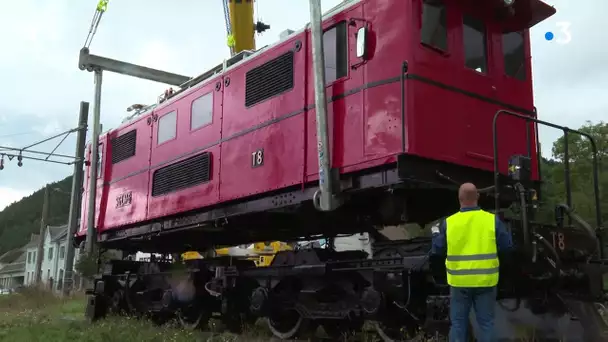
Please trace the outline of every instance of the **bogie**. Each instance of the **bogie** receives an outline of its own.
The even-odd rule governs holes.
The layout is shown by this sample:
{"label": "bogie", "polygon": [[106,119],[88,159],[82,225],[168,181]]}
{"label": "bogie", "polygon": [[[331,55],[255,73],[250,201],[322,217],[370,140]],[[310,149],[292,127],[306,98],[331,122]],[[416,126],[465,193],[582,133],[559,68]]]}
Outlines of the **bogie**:
{"label": "bogie", "polygon": [[[280,252],[270,266],[260,268],[245,260],[230,260],[219,258],[195,260],[187,270],[176,270],[172,277],[167,274],[169,268],[150,263],[136,268],[147,271],[139,273],[140,287],[134,281],[129,289],[112,284],[111,279],[126,278],[126,274],[107,274],[101,277],[103,293],[96,293],[95,298],[112,298],[123,292],[127,298],[140,298],[140,305],[129,306],[140,316],[163,312],[159,307],[174,313],[185,329],[199,329],[213,315],[219,316],[226,327],[231,331],[240,332],[243,326],[262,318],[266,320],[270,331],[279,338],[305,337],[315,333],[320,325],[331,338],[338,338],[360,332],[364,321],[371,321],[381,337],[387,341],[403,341],[412,339],[445,337],[449,328],[449,292],[442,277],[433,275],[441,272],[441,266],[419,251],[429,247],[429,238],[418,238],[411,240],[392,242],[392,248],[378,247],[379,255],[368,259],[363,252],[337,252],[325,249],[311,249]],[[497,310],[497,325],[502,336],[509,336],[513,320],[525,315],[565,317],[573,309],[591,319],[597,318],[591,311],[582,311],[576,307],[592,300],[592,294],[576,298],[564,288],[557,289],[560,293],[557,297],[549,292],[554,285],[543,279],[522,278],[522,274],[504,272],[500,287],[502,293]],[[584,329],[571,320],[571,330],[599,337],[608,332],[608,325]],[[106,312],[111,300],[98,300],[89,312]],[[146,306],[141,300],[142,293],[152,293],[155,288],[171,294],[159,297],[147,296]],[[182,279],[182,285],[163,285],[162,279]],[[567,276],[561,274],[562,284],[571,282],[583,274]],[[557,331],[543,331],[548,336],[554,336]],[[513,276],[520,281],[514,288]],[[109,262],[121,265],[123,261],[114,260]]]}

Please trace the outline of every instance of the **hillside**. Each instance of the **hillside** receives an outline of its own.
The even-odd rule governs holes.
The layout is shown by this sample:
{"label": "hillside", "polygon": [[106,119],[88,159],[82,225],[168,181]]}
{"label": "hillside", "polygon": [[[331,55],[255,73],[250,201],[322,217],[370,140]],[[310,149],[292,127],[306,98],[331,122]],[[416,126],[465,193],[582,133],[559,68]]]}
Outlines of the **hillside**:
{"label": "hillside", "polygon": [[[28,242],[32,233],[39,233],[44,194],[44,188],[42,188],[32,194],[10,205],[0,212],[0,255],[12,249],[21,247]],[[49,225],[57,225],[67,223],[69,212],[69,205],[72,182],[72,175],[60,181],[50,184],[50,188],[59,190],[50,192],[49,221]]]}

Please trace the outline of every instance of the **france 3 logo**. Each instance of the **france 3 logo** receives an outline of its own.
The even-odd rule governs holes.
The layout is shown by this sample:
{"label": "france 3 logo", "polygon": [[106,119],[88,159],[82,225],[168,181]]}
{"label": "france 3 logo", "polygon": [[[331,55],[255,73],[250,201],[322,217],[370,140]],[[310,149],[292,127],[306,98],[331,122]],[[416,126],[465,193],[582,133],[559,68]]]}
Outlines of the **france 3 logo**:
{"label": "france 3 logo", "polygon": [[545,38],[547,41],[551,41],[555,40],[557,44],[564,45],[568,44],[572,38],[570,28],[572,23],[568,22],[557,22],[556,25],[559,33],[555,33],[551,31],[545,32]]}

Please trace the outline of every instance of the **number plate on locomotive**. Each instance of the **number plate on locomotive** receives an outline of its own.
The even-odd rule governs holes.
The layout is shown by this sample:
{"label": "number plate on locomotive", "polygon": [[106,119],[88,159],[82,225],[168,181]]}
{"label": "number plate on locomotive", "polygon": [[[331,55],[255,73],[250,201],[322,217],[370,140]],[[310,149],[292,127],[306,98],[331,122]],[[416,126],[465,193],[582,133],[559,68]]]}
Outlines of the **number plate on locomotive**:
{"label": "number plate on locomotive", "polygon": [[119,208],[127,206],[131,204],[132,202],[132,192],[130,191],[118,195],[116,198],[116,208]]}

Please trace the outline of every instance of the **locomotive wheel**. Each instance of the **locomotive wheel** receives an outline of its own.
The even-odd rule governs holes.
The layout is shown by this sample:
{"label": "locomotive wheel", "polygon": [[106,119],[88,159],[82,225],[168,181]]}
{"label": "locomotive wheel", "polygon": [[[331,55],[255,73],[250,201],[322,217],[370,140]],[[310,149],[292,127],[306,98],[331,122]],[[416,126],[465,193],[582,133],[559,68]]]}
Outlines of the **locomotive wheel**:
{"label": "locomotive wheel", "polygon": [[323,322],[322,325],[323,329],[328,336],[333,340],[345,340],[354,335],[362,330],[364,322],[362,319],[354,318],[345,318],[347,319],[335,320],[328,320]]}
{"label": "locomotive wheel", "polygon": [[236,334],[240,334],[248,328],[245,327],[255,324],[257,320],[257,317],[250,314],[242,313],[232,313],[234,314],[223,315],[221,320],[223,325],[228,331]]}
{"label": "locomotive wheel", "polygon": [[375,322],[374,325],[376,331],[380,337],[384,342],[443,342],[448,341],[447,337],[440,334],[432,335],[427,334],[423,332],[418,332],[417,334],[413,334],[409,333],[402,327],[390,324],[390,325],[385,324],[381,322]]}
{"label": "locomotive wheel", "polygon": [[184,329],[192,331],[192,330],[203,329],[207,326],[210,318],[210,314],[203,309],[197,306],[188,306],[190,307],[183,308],[177,311],[177,317],[180,324]]}
{"label": "locomotive wheel", "polygon": [[390,342],[421,341],[418,336],[413,336],[407,333],[403,327],[398,324],[376,321],[373,325],[376,331],[380,337],[382,341],[386,342]]}
{"label": "locomotive wheel", "polygon": [[126,304],[125,302],[124,291],[121,289],[114,291],[111,297],[110,298],[110,310],[112,314],[117,315],[124,313]]}
{"label": "locomotive wheel", "polygon": [[[424,331],[406,328],[392,322],[388,323],[377,321],[374,325],[375,330],[384,342],[438,342],[444,342],[449,340],[449,336],[438,333],[433,334],[425,333]],[[469,324],[469,330],[470,334],[467,341],[471,342],[475,341],[473,328],[471,324]]]}
{"label": "locomotive wheel", "polygon": [[296,310],[288,310],[272,317],[268,317],[267,321],[268,323],[268,327],[274,336],[281,339],[290,339],[298,337],[304,337],[312,332],[314,334],[316,326],[315,324],[311,324],[310,320],[302,317]]}
{"label": "locomotive wheel", "polygon": [[165,324],[171,320],[171,315],[167,313],[152,312],[154,313],[149,313],[145,315],[150,321],[156,325],[161,326]]}

